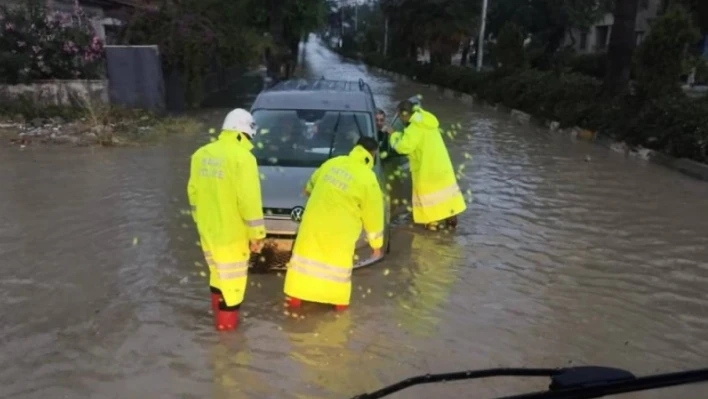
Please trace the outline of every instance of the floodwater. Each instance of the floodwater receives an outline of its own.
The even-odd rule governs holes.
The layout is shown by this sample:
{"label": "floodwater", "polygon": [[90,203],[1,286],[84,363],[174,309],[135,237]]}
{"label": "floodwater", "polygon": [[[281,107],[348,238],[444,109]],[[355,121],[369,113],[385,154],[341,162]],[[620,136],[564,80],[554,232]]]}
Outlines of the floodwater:
{"label": "floodwater", "polygon": [[[446,99],[417,84],[396,82],[367,70],[366,66],[345,62],[313,40],[304,47],[307,71],[314,76],[367,80],[375,91],[378,104],[390,111],[397,100],[422,93],[425,105],[446,124],[461,123],[464,129],[449,146],[456,165],[465,162],[467,175],[459,183],[475,197],[454,235],[428,233],[406,226],[396,228],[391,255],[383,262],[355,273],[353,307],[341,314],[315,306],[306,306],[297,318],[283,313],[281,274],[252,275],[239,331],[218,335],[213,329],[205,271],[190,218],[184,214],[189,155],[204,138],[182,137],[158,146],[133,149],[30,148],[0,147],[0,398],[347,398],[417,374],[495,367],[552,367],[595,364],[625,368],[641,375],[707,366],[708,338],[708,185],[654,165],[630,160],[602,148],[515,124],[504,114]],[[544,388],[546,380],[503,379],[440,384],[407,389],[391,398],[466,397],[490,398]],[[699,385],[624,396],[630,398],[705,397],[706,385]],[[215,128],[225,113],[221,112],[213,119]]]}

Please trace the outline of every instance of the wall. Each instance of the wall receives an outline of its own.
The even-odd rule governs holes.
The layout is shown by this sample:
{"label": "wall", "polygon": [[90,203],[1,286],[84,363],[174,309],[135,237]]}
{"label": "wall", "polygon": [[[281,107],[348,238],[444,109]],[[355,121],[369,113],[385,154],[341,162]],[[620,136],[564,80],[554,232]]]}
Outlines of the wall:
{"label": "wall", "polygon": [[161,60],[158,46],[153,45],[139,46],[114,46],[110,45],[105,47],[107,75],[109,80],[109,96],[112,104],[128,107],[137,107],[159,112],[164,111],[166,98]]}
{"label": "wall", "polygon": [[56,80],[52,81],[42,81],[31,84],[9,85],[0,85],[0,103],[20,100],[25,99],[34,103],[42,105],[71,106],[79,105],[83,102],[90,101],[98,101],[105,104],[109,102],[108,89],[108,82],[105,80]]}
{"label": "wall", "polygon": [[[593,53],[606,51],[608,46],[614,20],[613,14],[607,13],[586,32],[587,45],[583,48],[581,39],[583,34],[580,30],[574,29],[571,33],[575,40],[574,49],[581,53]],[[661,6],[661,0],[639,0],[639,9],[636,20],[635,31],[637,35],[637,46],[648,35],[651,21],[657,16]],[[604,44],[599,33],[605,28],[607,33],[604,39]],[[570,46],[572,42],[570,34],[566,37],[565,44]]]}

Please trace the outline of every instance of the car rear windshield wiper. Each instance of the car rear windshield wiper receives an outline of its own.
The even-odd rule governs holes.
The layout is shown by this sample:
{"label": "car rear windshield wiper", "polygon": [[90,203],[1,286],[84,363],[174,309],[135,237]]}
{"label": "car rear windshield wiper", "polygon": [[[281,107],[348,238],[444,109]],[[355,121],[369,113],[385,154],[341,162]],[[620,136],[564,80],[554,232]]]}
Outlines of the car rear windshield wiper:
{"label": "car rear windshield wiper", "polygon": [[332,138],[330,145],[328,157],[328,159],[332,157],[333,150],[337,132],[341,117],[341,112],[337,113],[337,118],[333,127]]}
{"label": "car rear windshield wiper", "polygon": [[363,134],[363,132],[356,116],[357,115],[352,114],[352,117],[354,121],[355,125],[357,129],[359,138],[361,138]]}
{"label": "car rear windshield wiper", "polygon": [[496,399],[583,399],[600,398],[605,396],[674,386],[708,381],[708,368],[642,377],[636,377],[630,372],[615,368],[589,366],[553,369],[505,368],[415,376],[373,392],[359,395],[351,399],[370,399],[381,398],[415,385],[492,377],[551,377],[551,383],[548,391],[536,392]]}

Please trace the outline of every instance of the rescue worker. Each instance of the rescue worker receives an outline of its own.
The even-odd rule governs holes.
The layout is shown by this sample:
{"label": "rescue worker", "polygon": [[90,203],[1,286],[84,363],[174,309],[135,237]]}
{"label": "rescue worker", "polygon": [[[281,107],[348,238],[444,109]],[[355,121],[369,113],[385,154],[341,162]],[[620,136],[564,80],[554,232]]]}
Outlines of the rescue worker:
{"label": "rescue worker", "polygon": [[335,305],[336,310],[345,310],[349,305],[351,293],[351,279],[356,243],[362,232],[362,223],[375,258],[381,256],[384,234],[383,195],[373,169],[378,145],[374,138],[362,137],[348,155],[338,156],[327,161],[313,173],[305,188],[305,194],[309,197],[297,235],[285,279],[284,290],[289,307],[298,307],[302,300]]}
{"label": "rescue worker", "polygon": [[238,311],[246,290],[248,265],[251,252],[260,253],[265,235],[259,175],[256,160],[251,151],[253,147],[251,142],[256,132],[254,119],[248,111],[236,108],[226,116],[219,139],[200,148],[191,156],[191,168],[188,186],[188,195],[193,218],[198,230],[205,259],[209,266],[212,309],[215,314],[215,325],[218,330],[234,330],[238,321]]}
{"label": "rescue worker", "polygon": [[425,224],[428,229],[435,230],[446,226],[453,228],[457,226],[457,216],[466,210],[466,205],[464,197],[457,183],[455,172],[442,136],[440,132],[438,119],[431,113],[424,110],[418,105],[408,100],[401,102],[397,108],[399,116],[405,127],[403,132],[395,132],[389,127],[385,128],[389,135],[390,146],[393,151],[409,157],[412,182],[412,203],[414,223]]}

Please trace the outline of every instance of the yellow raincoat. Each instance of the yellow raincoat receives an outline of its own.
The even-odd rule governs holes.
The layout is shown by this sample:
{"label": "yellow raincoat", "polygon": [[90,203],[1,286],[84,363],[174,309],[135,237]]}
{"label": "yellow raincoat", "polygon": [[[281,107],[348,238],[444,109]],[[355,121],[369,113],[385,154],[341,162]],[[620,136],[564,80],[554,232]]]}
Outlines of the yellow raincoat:
{"label": "yellow raincoat", "polygon": [[439,122],[434,115],[417,106],[411,116],[409,125],[401,132],[392,133],[390,139],[391,148],[400,154],[409,155],[412,184],[413,219],[415,223],[426,224],[440,221],[459,214],[466,210],[466,205],[464,197],[457,183],[455,172],[442,136],[439,130]]}
{"label": "yellow raincoat", "polygon": [[351,278],[356,242],[362,233],[362,223],[371,247],[377,249],[383,247],[384,229],[383,196],[377,178],[372,170],[373,162],[371,154],[361,146],[357,146],[347,155],[330,159],[314,172],[307,185],[306,189],[311,195],[307,203],[287,271],[284,289],[286,295],[307,301],[339,305],[349,305],[351,292]]}
{"label": "yellow raincoat", "polygon": [[193,217],[198,229],[205,258],[210,267],[210,285],[221,291],[227,307],[237,306],[243,301],[247,282],[248,261],[250,256],[249,241],[266,238],[263,215],[259,175],[255,158],[251,153],[253,146],[245,136],[238,132],[222,131],[218,140],[200,148],[192,155],[190,176],[188,184],[188,195]]}

